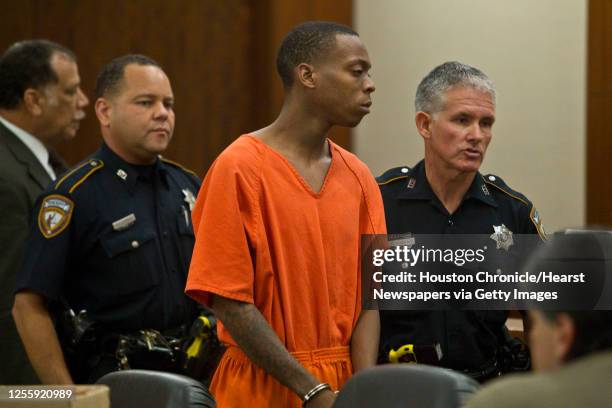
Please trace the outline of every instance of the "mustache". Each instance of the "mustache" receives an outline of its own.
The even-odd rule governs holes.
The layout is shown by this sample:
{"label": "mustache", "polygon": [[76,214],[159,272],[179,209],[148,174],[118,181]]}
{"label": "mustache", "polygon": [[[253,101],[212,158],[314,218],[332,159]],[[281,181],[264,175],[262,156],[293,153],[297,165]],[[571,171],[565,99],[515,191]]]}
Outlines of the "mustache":
{"label": "mustache", "polygon": [[86,115],[85,111],[81,110],[78,110],[75,115],[74,118],[76,120],[80,120],[84,119]]}

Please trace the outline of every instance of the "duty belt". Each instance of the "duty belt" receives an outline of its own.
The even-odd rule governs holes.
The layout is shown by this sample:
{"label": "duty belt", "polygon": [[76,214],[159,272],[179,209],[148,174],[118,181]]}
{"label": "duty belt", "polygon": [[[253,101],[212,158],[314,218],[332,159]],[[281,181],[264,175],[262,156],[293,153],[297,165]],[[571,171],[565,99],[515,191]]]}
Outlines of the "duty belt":
{"label": "duty belt", "polygon": [[501,372],[497,358],[496,356],[485,363],[478,369],[473,371],[469,370],[464,370],[463,373],[476,380],[476,381],[483,382],[487,380],[501,375]]}
{"label": "duty belt", "polygon": [[[422,345],[406,344],[401,346],[396,349],[391,349],[388,354],[388,362],[393,363],[402,363],[425,364],[439,366],[443,355],[440,344],[438,343],[431,345]],[[479,368],[475,370],[462,370],[463,374],[467,375],[476,380],[481,382],[500,375],[501,371],[497,359],[495,355],[493,358],[486,362]]]}

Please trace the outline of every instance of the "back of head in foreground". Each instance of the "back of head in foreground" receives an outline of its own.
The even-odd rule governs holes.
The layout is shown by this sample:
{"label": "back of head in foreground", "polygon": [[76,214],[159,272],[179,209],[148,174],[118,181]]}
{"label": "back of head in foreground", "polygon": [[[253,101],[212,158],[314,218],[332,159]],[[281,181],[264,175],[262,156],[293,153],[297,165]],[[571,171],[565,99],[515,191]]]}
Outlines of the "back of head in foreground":
{"label": "back of head in foreground", "polygon": [[593,307],[606,307],[612,286],[605,281],[611,279],[612,247],[612,231],[578,230],[567,230],[553,235],[552,239],[535,251],[523,269],[531,271],[552,271],[556,273],[585,274],[585,280],[593,284],[573,284],[555,285],[555,290],[559,290],[559,299],[564,299],[557,307],[544,310],[533,309],[529,311],[531,326],[529,342],[534,370],[537,374],[532,373],[506,377],[496,381],[475,396],[465,407],[476,408],[493,406],[502,408],[515,406],[528,407],[553,406],[558,407],[596,407],[609,406],[612,399],[612,390],[609,386],[612,380],[612,310],[576,310],[576,305],[588,303]]}
{"label": "back of head in foreground", "polygon": [[534,369],[539,372],[559,368],[569,362],[597,352],[612,350],[612,310],[604,310],[604,304],[610,296],[610,284],[606,285],[606,281],[612,279],[610,275],[612,260],[612,231],[598,230],[566,230],[553,235],[551,240],[536,251],[527,263],[524,269],[530,271],[548,271],[566,275],[584,273],[586,283],[560,284],[550,287],[558,292],[559,302],[558,307],[539,310],[536,305],[529,313],[533,324],[530,338],[530,344]]}

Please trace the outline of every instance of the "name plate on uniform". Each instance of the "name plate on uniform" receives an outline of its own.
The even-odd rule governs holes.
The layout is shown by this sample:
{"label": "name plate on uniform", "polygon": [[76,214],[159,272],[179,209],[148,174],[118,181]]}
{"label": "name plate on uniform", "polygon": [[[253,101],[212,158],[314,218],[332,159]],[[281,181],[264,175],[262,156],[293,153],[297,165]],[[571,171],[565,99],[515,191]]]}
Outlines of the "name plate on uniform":
{"label": "name plate on uniform", "polygon": [[113,222],[112,224],[113,230],[117,231],[121,231],[126,229],[130,227],[135,223],[136,219],[135,215],[132,213],[128,215],[127,216]]}

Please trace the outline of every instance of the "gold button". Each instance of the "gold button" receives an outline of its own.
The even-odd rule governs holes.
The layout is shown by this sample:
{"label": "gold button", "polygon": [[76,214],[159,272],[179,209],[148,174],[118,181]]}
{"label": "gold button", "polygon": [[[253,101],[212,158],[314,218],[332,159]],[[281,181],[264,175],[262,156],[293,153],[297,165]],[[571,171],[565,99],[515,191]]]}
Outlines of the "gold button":
{"label": "gold button", "polygon": [[132,248],[134,248],[135,249],[139,247],[139,242],[135,240],[134,241],[133,240],[131,244]]}

